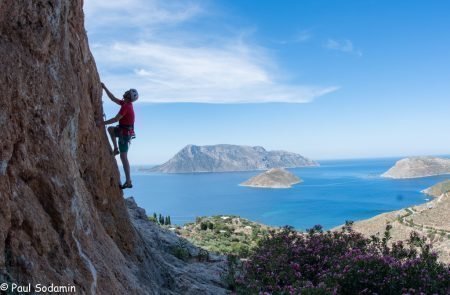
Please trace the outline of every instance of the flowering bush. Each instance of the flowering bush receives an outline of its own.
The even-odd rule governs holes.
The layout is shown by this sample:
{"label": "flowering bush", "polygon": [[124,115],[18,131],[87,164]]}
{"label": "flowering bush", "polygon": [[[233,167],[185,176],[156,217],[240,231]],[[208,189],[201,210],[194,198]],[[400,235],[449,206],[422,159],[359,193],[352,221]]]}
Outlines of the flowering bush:
{"label": "flowering bush", "polygon": [[388,242],[390,238],[390,227],[388,226],[382,240],[374,235],[369,239],[351,230],[351,223],[347,223],[340,232],[323,232],[320,226],[316,226],[305,233],[299,233],[289,227],[262,240],[256,250],[244,264],[241,272],[237,277],[236,281],[238,293],[249,294],[384,294],[450,294],[450,266],[438,262],[436,254],[431,251],[431,246],[426,240],[413,233],[406,245],[400,241],[388,247]]}

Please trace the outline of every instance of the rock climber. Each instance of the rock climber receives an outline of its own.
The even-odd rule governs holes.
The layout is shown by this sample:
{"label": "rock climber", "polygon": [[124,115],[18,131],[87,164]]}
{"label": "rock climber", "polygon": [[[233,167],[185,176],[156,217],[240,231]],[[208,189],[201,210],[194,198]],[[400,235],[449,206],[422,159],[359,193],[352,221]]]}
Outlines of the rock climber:
{"label": "rock climber", "polygon": [[[136,89],[130,89],[123,94],[123,99],[119,99],[114,96],[102,82],[101,85],[110,99],[115,103],[121,106],[121,107],[118,113],[115,117],[105,121],[102,120],[98,125],[103,126],[119,122],[119,125],[113,127],[111,126],[107,129],[113,143],[114,148],[113,151],[114,156],[120,154],[121,160],[125,174],[126,180],[124,184],[119,186],[121,189],[132,188],[132,185],[130,173],[130,166],[127,155],[131,139],[135,137],[134,128],[135,115],[133,108],[133,104],[139,97]],[[118,144],[116,143],[118,138]]]}

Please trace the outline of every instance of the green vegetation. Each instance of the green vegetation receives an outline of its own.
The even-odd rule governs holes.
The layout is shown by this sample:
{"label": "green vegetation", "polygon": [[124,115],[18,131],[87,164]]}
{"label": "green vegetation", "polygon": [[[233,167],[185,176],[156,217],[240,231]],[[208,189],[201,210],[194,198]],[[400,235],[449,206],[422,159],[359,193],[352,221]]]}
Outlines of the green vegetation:
{"label": "green vegetation", "polygon": [[177,245],[173,247],[172,248],[172,254],[179,259],[185,261],[187,261],[190,257],[191,256],[187,248],[186,241],[181,239]]}
{"label": "green vegetation", "polygon": [[450,294],[450,266],[437,261],[437,254],[433,252],[431,244],[424,238],[413,232],[407,242],[395,242],[389,248],[388,243],[391,238],[391,226],[387,225],[383,239],[373,236],[369,239],[352,230],[350,222],[339,232],[324,231],[318,225],[304,233],[297,232],[288,227],[262,240],[246,262],[239,264],[229,260],[230,274],[223,279],[235,294],[271,294],[275,295],[294,294]]}
{"label": "green vegetation", "polygon": [[189,223],[182,227],[176,228],[176,233],[187,239],[197,246],[212,252],[231,255],[235,255],[239,257],[248,257],[261,239],[267,236],[273,228],[259,224],[237,216],[222,216],[202,217],[197,217],[195,223]]}
{"label": "green vegetation", "polygon": [[148,219],[151,221],[161,225],[171,225],[171,220],[169,214],[168,216],[164,216],[161,214],[157,215],[157,213],[153,213],[153,216],[149,216]]}
{"label": "green vegetation", "polygon": [[404,209],[408,212],[408,215],[410,215],[414,213],[415,212],[411,209],[413,208],[408,208]]}

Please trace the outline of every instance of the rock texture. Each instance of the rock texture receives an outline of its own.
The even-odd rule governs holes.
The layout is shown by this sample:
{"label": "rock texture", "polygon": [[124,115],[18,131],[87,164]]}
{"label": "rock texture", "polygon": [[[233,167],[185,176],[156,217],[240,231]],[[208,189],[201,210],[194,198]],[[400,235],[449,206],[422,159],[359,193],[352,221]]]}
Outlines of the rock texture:
{"label": "rock texture", "polygon": [[294,153],[282,151],[266,151],[263,147],[255,146],[256,147],[223,144],[219,145],[203,146],[188,145],[167,162],[159,166],[154,167],[149,170],[153,172],[174,173],[214,172],[246,171],[257,170],[264,170],[272,168],[290,168],[306,166],[318,166],[316,162]]}
{"label": "rock texture", "polygon": [[[227,270],[227,261],[225,256],[218,255],[210,253],[205,257],[205,251],[193,245],[183,238],[172,232],[150,221],[144,209],[138,207],[133,198],[129,198],[125,200],[134,227],[141,237],[150,256],[146,257],[144,263],[149,263],[149,269],[144,267],[143,270],[158,273],[164,278],[163,284],[157,288],[155,294],[190,294],[194,295],[199,294],[227,294],[224,284],[222,276]],[[186,251],[187,257],[183,260],[178,258],[173,254],[178,250]]]}
{"label": "rock texture", "polygon": [[445,158],[427,157],[410,157],[412,158],[407,158],[397,161],[395,165],[382,175],[382,177],[392,178],[397,179],[412,178],[416,178],[432,176],[446,174],[450,174],[450,159]]}
{"label": "rock texture", "polygon": [[[79,294],[178,294],[183,293],[200,294],[219,293],[218,288],[199,278],[195,284],[195,269],[188,279],[179,273],[189,268],[178,268],[179,262],[160,256],[161,251],[156,251],[159,235],[140,233],[141,223],[131,222],[121,191],[118,189],[119,175],[116,162],[112,155],[104,129],[95,127],[95,118],[101,118],[101,86],[95,64],[89,49],[83,20],[82,1],[38,0],[2,0],[0,4],[0,91],[0,125],[3,129],[0,151],[0,282],[75,285]],[[196,292],[186,285],[191,283],[200,287]]]}
{"label": "rock texture", "polygon": [[274,168],[255,176],[239,185],[244,186],[265,188],[289,188],[293,185],[301,182],[301,179],[289,172],[284,169]]}
{"label": "rock texture", "polygon": [[424,193],[433,197],[438,197],[445,193],[450,192],[450,178],[449,180],[443,181],[436,184],[422,191]]}

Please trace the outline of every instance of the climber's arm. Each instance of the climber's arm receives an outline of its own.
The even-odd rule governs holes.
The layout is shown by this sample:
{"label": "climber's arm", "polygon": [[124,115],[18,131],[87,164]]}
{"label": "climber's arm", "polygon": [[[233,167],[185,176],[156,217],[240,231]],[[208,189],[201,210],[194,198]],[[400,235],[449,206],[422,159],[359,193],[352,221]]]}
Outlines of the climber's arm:
{"label": "climber's arm", "polygon": [[104,89],[110,99],[117,104],[121,105],[120,104],[121,100],[120,100],[114,96],[104,84],[105,83],[101,83],[102,88]]}
{"label": "climber's arm", "polygon": [[115,116],[116,117],[110,119],[103,122],[102,123],[103,126],[106,125],[112,124],[117,122],[124,116],[119,113]]}

